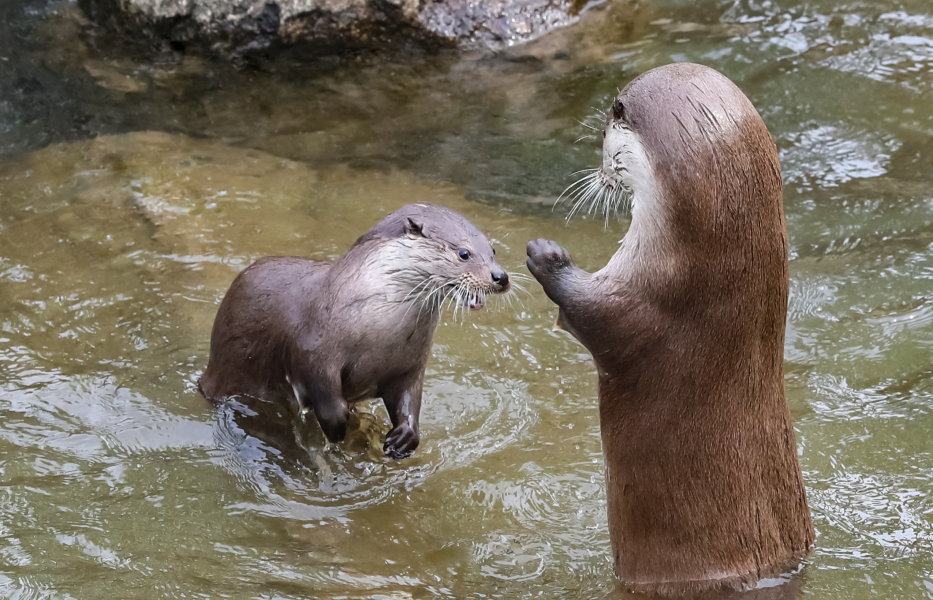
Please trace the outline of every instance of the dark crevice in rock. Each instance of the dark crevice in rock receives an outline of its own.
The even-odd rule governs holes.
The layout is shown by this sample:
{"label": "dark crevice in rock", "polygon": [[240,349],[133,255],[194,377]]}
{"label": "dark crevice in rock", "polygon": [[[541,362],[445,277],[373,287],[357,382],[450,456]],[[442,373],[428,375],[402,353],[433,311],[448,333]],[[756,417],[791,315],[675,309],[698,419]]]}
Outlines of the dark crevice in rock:
{"label": "dark crevice in rock", "polygon": [[466,0],[282,0],[266,3],[249,0],[78,0],[79,5],[94,23],[122,34],[129,39],[156,42],[166,40],[178,51],[194,43],[210,49],[213,53],[236,58],[285,46],[300,46],[305,53],[326,54],[341,51],[390,47],[402,43],[412,43],[427,48],[450,47],[500,49],[533,39],[553,29],[573,22],[579,9],[572,0],[492,0],[481,2]]}

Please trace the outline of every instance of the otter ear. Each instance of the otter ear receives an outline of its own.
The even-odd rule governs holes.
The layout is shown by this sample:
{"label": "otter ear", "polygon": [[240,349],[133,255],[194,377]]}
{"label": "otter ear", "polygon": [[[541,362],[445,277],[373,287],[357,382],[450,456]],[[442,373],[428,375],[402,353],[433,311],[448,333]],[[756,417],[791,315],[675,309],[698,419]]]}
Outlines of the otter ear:
{"label": "otter ear", "polygon": [[625,108],[623,103],[617,97],[612,104],[612,108],[613,116],[615,120],[625,120]]}
{"label": "otter ear", "polygon": [[427,237],[423,231],[423,224],[418,223],[413,219],[409,217],[405,225],[405,235]]}

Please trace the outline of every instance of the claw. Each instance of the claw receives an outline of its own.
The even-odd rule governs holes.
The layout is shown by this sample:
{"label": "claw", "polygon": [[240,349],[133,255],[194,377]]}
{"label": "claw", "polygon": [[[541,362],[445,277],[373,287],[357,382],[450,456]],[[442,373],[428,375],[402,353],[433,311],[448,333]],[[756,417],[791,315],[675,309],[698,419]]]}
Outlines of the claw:
{"label": "claw", "polygon": [[402,459],[411,455],[418,446],[420,441],[418,436],[411,428],[404,426],[399,426],[388,433],[384,446],[384,451],[387,456],[394,459]]}

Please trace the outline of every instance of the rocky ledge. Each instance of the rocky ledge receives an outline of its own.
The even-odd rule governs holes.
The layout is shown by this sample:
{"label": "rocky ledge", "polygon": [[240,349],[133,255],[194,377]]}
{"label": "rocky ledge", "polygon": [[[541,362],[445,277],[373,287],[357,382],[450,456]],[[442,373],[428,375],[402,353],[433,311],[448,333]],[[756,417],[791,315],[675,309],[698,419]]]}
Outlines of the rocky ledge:
{"label": "rocky ledge", "polygon": [[306,45],[313,50],[326,52],[344,48],[366,48],[382,46],[406,39],[429,45],[498,49],[525,42],[576,20],[577,8],[571,0],[185,0],[77,0],[91,20],[135,39],[166,40],[178,49],[192,43],[205,44],[221,54],[237,55],[262,50],[278,44],[291,46]]}

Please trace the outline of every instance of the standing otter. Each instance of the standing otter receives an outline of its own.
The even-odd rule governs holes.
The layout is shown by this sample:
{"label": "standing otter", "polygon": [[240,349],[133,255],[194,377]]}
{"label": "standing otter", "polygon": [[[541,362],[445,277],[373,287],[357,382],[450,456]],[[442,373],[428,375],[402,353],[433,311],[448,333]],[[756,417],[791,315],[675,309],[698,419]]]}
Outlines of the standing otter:
{"label": "standing otter", "polygon": [[555,243],[539,239],[528,244],[528,267],[559,308],[558,323],[591,351],[598,371],[601,433],[606,466],[609,524],[616,572],[630,590],[677,595],[719,588],[748,588],[761,579],[792,570],[811,549],[814,537],[783,385],[783,351],[788,293],[788,250],[782,203],[782,182],[775,144],[755,108],[733,83],[713,69],[691,64],[674,64],[649,71],[632,81],[616,98],[608,114],[604,134],[602,167],[591,177],[581,199],[610,210],[627,197],[633,201],[631,226],[620,248],[603,269],[591,274],[575,267],[569,253]]}
{"label": "standing otter", "polygon": [[345,255],[334,264],[295,257],[266,257],[256,261],[237,276],[219,307],[212,332],[209,364],[199,383],[199,391],[210,401],[234,395],[286,399],[294,395],[301,411],[311,409],[329,441],[338,442],[346,436],[349,403],[381,396],[394,426],[385,439],[384,452],[395,459],[410,455],[419,444],[419,419],[424,371],[444,303],[449,300],[472,310],[482,309],[488,295],[506,292],[510,286],[508,274],[499,266],[487,238],[460,214],[438,205],[421,203],[403,207],[382,220],[355,242]]}

